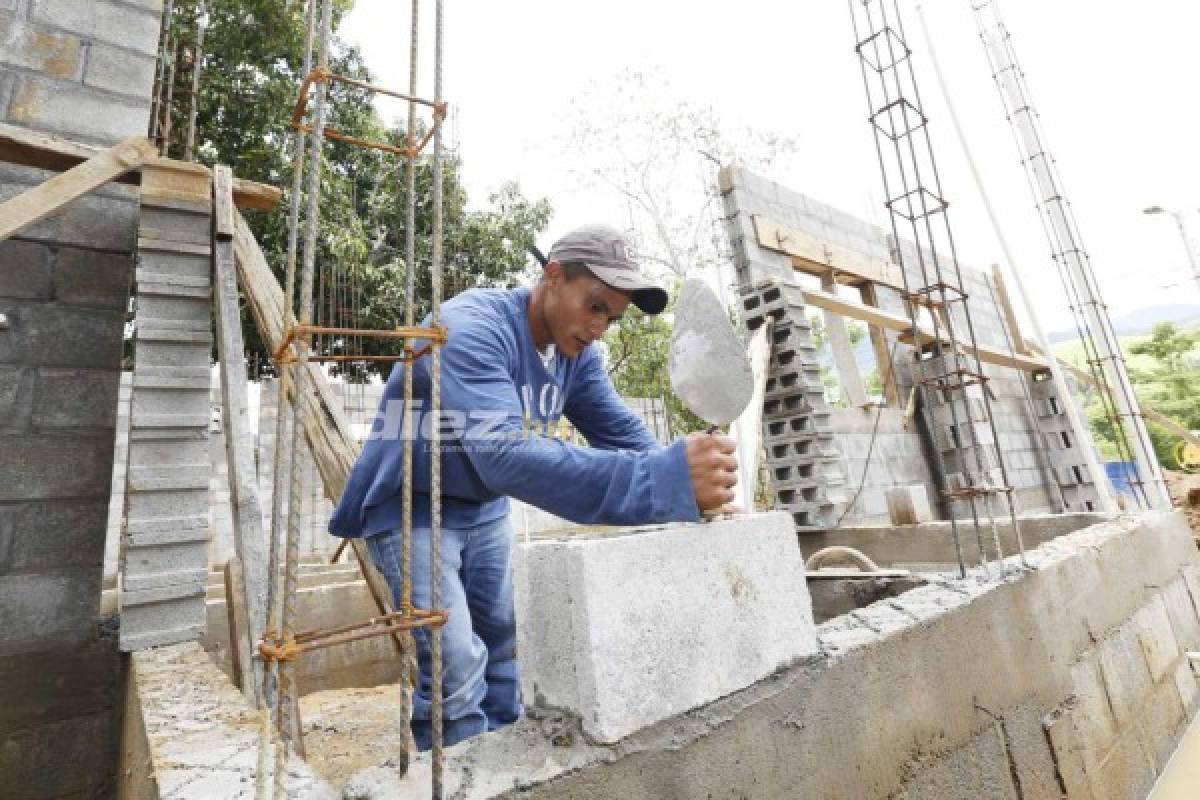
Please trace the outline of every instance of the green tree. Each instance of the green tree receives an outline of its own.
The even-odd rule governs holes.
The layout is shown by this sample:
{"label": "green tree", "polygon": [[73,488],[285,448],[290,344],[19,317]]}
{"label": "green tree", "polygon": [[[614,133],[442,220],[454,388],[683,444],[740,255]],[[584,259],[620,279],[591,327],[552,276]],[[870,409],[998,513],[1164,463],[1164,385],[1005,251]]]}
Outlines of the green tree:
{"label": "green tree", "polygon": [[[1162,413],[1192,430],[1200,429],[1200,396],[1197,388],[1200,384],[1200,358],[1195,351],[1200,341],[1200,331],[1182,331],[1175,323],[1166,322],[1155,325],[1149,337],[1129,347],[1131,354],[1148,356],[1154,359],[1154,366],[1146,370],[1137,370],[1132,377],[1140,397]],[[1181,438],[1150,421],[1148,428],[1160,462],[1171,469],[1180,469],[1174,452]]]}
{"label": "green tree", "polygon": [[[238,176],[284,188],[286,197],[275,212],[247,214],[248,221],[282,285],[286,263],[287,215],[295,152],[291,121],[301,81],[307,26],[304,3],[275,0],[208,0],[197,130],[196,158],[205,164],[228,164]],[[403,261],[406,197],[403,161],[394,155],[329,139],[324,147],[314,315],[317,322],[364,329],[389,328],[404,322],[407,267]],[[486,210],[467,210],[468,198],[460,179],[461,161],[451,150],[443,163],[445,298],[475,286],[512,286],[527,268],[526,250],[547,224],[552,211],[547,200],[529,201],[512,182],[491,196]],[[379,118],[371,94],[336,82],[331,85],[328,126],[357,138],[403,144],[406,131]],[[171,155],[180,156],[186,136],[196,24],[196,0],[176,0],[173,27],[179,42],[170,142]],[[416,262],[414,276],[417,320],[427,312],[432,289],[429,271],[432,229],[431,168],[427,156],[417,166]],[[361,81],[375,83],[358,50],[335,38],[331,48],[331,71]],[[360,338],[322,341],[330,353],[362,355],[397,354],[402,346],[399,340]],[[337,368],[357,380],[389,371],[385,362]],[[265,364],[267,356],[251,320],[246,316],[247,345]],[[334,29],[353,4],[351,0],[335,0]]]}
{"label": "green tree", "polygon": [[672,333],[672,304],[660,315],[647,315],[631,305],[621,320],[606,333],[604,341],[608,351],[607,368],[616,389],[622,396],[661,399],[667,415],[671,436],[677,437],[696,430],[703,430],[708,426],[687,408],[670,387],[667,367]]}

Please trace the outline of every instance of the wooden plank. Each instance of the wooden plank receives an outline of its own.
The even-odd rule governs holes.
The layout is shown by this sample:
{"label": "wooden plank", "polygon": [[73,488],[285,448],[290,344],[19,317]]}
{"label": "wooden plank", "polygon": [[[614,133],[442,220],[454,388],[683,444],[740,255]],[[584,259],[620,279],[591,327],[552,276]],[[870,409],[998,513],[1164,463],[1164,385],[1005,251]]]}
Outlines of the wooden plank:
{"label": "wooden plank", "polygon": [[[874,353],[886,404],[890,406],[898,406],[900,402],[899,394],[892,357],[891,345],[884,329],[876,325],[868,324],[868,332]],[[862,293],[865,304],[874,307],[878,307],[878,299],[874,283],[863,283]]]}
{"label": "wooden plank", "polygon": [[[1139,404],[1144,418],[1156,423],[1179,436],[1193,446],[1200,447],[1200,437],[1180,423],[1151,407],[1139,397]],[[1062,369],[1080,381],[1094,388],[1099,388],[1097,383],[1090,373],[1062,359],[1057,360]]]}
{"label": "wooden plank", "polygon": [[227,562],[223,572],[224,578],[233,682],[251,702],[257,700],[254,688],[255,675],[248,631],[249,626],[244,591],[244,577],[240,559],[235,555]]}
{"label": "wooden plank", "polygon": [[[917,336],[913,336],[911,321],[907,317],[843,299],[825,292],[813,289],[803,289],[802,294],[807,304],[899,333],[899,340],[907,344],[914,344],[918,337],[922,345],[934,341],[934,334],[927,329],[920,329]],[[1040,371],[1048,368],[1044,359],[1032,356],[1013,355],[995,348],[981,345],[975,350],[960,343],[963,352],[969,355],[977,352],[982,362],[1004,367],[1028,371]]]}
{"label": "wooden plank", "polygon": [[[104,151],[100,148],[52,135],[33,131],[0,122],[0,161],[25,166],[62,172],[77,166]],[[233,187],[235,204],[239,209],[269,211],[277,207],[282,197],[282,190],[272,186],[235,177]],[[135,170],[113,179],[117,182],[137,185],[142,178]]]}
{"label": "wooden plank", "polygon": [[[215,241],[214,247],[214,288],[227,463],[235,547],[242,566],[244,598],[248,622],[243,634],[252,649],[262,640],[266,623],[267,563],[262,514],[258,496],[248,403],[247,381],[238,297],[233,239]],[[230,173],[227,167],[218,167],[217,188],[228,195],[216,204],[225,203],[232,206]],[[261,662],[255,661],[255,679],[249,697],[256,699],[261,689]]]}
{"label": "wooden plank", "polygon": [[156,157],[147,162],[142,172],[141,194],[166,201],[180,201],[197,204],[208,204],[211,208],[212,196],[212,176],[210,171],[202,165],[186,163],[160,157]]}
{"label": "wooden plank", "polygon": [[856,284],[868,281],[879,283],[903,290],[903,277],[900,266],[887,261],[874,258],[845,247],[826,242],[804,231],[782,225],[763,215],[752,215],[758,246],[791,256],[794,269],[820,277],[832,267],[839,273],[836,278],[839,282]]}
{"label": "wooden plank", "polygon": [[[315,390],[299,395],[292,393],[291,401],[298,404],[301,422],[328,499],[337,503],[358,454],[358,447],[349,420],[319,364],[307,363],[300,366],[308,370],[308,385]],[[235,216],[234,245],[238,270],[249,307],[264,343],[273,351],[283,342],[285,323],[283,293],[242,215]],[[384,614],[394,612],[391,593],[385,578],[375,569],[362,539],[352,539],[351,544],[358,564],[378,609]],[[402,657],[409,659],[414,652],[411,636],[396,634],[393,639]]]}
{"label": "wooden plank", "polygon": [[754,385],[751,398],[745,410],[734,422],[729,430],[736,443],[736,457],[738,464],[738,483],[735,487],[734,506],[746,512],[753,512],[762,446],[762,413],[766,382],[769,370],[770,350],[769,330],[771,326],[769,322],[756,330],[749,343],[748,352],[754,378]]}
{"label": "wooden plank", "polygon": [[[824,321],[830,347],[841,387],[846,397],[848,406],[854,408],[862,408],[868,405],[862,376],[858,367],[846,322],[845,317],[828,310],[823,310]],[[835,281],[831,272],[827,271],[821,278],[823,290],[831,294],[836,294]]]}
{"label": "wooden plank", "polygon": [[52,214],[73,200],[137,168],[153,155],[153,145],[147,138],[131,137],[109,149],[99,152],[92,158],[0,204],[0,241],[5,239]]}
{"label": "wooden plank", "polygon": [[232,241],[235,228],[234,221],[234,208],[232,188],[232,172],[227,166],[219,165],[213,170],[213,185],[214,213],[213,220],[215,237],[217,241]]}
{"label": "wooden plank", "polygon": [[1020,354],[1029,355],[1030,351],[1021,332],[1017,316],[1005,283],[1002,271],[999,264],[993,264],[991,278],[996,301],[1000,308],[1012,342],[1014,347]]}

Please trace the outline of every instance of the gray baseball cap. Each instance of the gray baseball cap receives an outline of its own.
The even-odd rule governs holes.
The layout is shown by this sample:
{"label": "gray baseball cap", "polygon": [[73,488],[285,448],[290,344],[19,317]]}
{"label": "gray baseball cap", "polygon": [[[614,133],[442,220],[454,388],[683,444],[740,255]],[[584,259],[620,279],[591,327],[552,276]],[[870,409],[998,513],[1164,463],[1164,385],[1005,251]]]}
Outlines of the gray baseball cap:
{"label": "gray baseball cap", "polygon": [[582,226],[567,233],[553,245],[548,255],[548,260],[563,263],[584,263],[595,277],[614,289],[629,291],[634,305],[647,314],[657,314],[663,311],[668,302],[668,293],[649,278],[633,260],[632,249],[624,236],[616,229],[603,225],[596,224]]}

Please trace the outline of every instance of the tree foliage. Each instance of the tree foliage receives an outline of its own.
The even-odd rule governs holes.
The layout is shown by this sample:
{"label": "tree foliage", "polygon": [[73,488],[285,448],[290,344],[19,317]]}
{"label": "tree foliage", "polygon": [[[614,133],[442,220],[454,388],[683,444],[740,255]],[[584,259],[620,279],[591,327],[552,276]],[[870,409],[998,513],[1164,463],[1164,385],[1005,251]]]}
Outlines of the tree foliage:
{"label": "tree foliage", "polygon": [[[1200,385],[1200,352],[1196,349],[1200,341],[1200,331],[1184,331],[1171,321],[1155,325],[1150,335],[1127,346],[1128,354],[1141,357],[1130,368],[1130,379],[1141,404],[1149,406],[1191,430],[1200,430],[1200,400],[1196,387]],[[1085,409],[1103,457],[1118,458],[1117,432],[1105,413],[1095,389],[1088,389],[1084,394]],[[1169,469],[1179,469],[1176,450],[1182,438],[1148,419],[1147,428],[1160,464]]]}
{"label": "tree foliage", "polygon": [[[206,164],[228,164],[238,176],[284,188],[284,200],[274,212],[247,214],[248,222],[282,286],[286,264],[287,220],[295,152],[291,120],[302,76],[307,26],[304,3],[275,0],[208,0],[198,112],[196,159]],[[365,329],[391,328],[404,322],[407,269],[404,260],[406,189],[403,160],[384,152],[327,139],[323,153],[318,244],[315,317],[318,322]],[[468,210],[468,195],[460,180],[461,161],[451,149],[443,163],[444,253],[444,298],[475,286],[512,286],[527,268],[527,248],[548,223],[552,211],[547,200],[529,200],[513,182],[493,194],[484,210]],[[328,126],[358,138],[404,144],[404,127],[381,119],[369,93],[334,82],[330,91]],[[196,0],[176,0],[173,26],[178,42],[170,142],[171,156],[182,155],[190,107],[192,53],[196,37]],[[419,159],[416,171],[416,257],[413,272],[417,321],[427,313],[431,295],[432,169],[427,155]],[[375,82],[359,51],[334,37],[330,58],[332,72],[366,82]],[[344,354],[395,354],[402,346],[398,340],[359,338],[324,342],[332,352]],[[247,346],[267,361],[251,319],[246,318]],[[344,371],[360,380],[388,368],[377,361],[370,368]],[[335,0],[334,31],[353,0]]]}

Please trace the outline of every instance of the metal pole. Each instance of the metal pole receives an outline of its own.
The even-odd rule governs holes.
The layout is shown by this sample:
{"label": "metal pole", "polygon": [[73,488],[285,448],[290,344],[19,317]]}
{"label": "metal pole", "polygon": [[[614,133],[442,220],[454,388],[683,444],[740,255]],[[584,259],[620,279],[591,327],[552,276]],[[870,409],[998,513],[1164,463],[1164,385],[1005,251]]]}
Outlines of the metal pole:
{"label": "metal pole", "polygon": [[[1025,284],[1017,267],[980,173],[948,89],[924,14],[923,5],[919,3],[916,8],[933,68],[952,123],[992,228],[1028,315],[1039,347],[1045,356],[1057,392],[1063,399],[1063,406],[1070,426],[1084,456],[1103,510],[1111,512],[1118,509],[1107,474],[1098,461],[1095,448],[1091,443],[1090,430],[1084,425],[1064,374],[1054,355],[1047,335],[1036,312]],[[1033,424],[1037,426],[1037,411],[1033,409]]]}
{"label": "metal pole", "polygon": [[[433,416],[430,440],[431,458],[431,610],[441,608],[441,468],[440,445],[441,377],[441,348],[436,346],[432,348],[430,411]],[[440,325],[443,284],[443,195],[442,162],[443,157],[442,120],[435,118],[431,169],[433,214],[431,238],[431,323],[434,328]],[[442,628],[435,625],[431,631],[432,691],[432,800],[442,800],[444,764],[443,753],[443,719]],[[441,108],[443,93],[443,52],[444,0],[435,0],[435,47],[434,96],[435,108]]]}
{"label": "metal pole", "polygon": [[1190,241],[1182,213],[1177,211],[1171,211],[1172,216],[1174,217],[1179,230],[1188,259],[1193,278],[1200,287],[1200,265],[1198,265],[1197,260]]}
{"label": "metal pole", "polygon": [[203,61],[203,53],[205,33],[207,25],[207,12],[205,0],[198,0],[196,16],[196,37],[193,51],[192,76],[189,122],[183,160],[190,162],[194,160],[194,151],[198,110],[198,98]]}
{"label": "metal pole", "polygon": [[[1137,483],[1148,507],[1161,510],[1171,508],[1171,500],[1136,397],[1120,347],[1079,232],[1049,152],[1044,143],[1034,109],[1024,86],[1024,76],[1016,62],[1008,32],[1001,19],[994,0],[974,6],[981,37],[994,71],[994,76],[1022,151],[1036,201],[1045,218],[1044,222],[1055,258],[1078,298],[1076,312],[1082,315],[1096,351],[1094,359],[1102,394],[1106,391],[1114,407],[1117,438],[1123,438],[1122,429],[1128,430],[1132,455],[1138,469]],[[991,25],[983,17],[990,7],[992,14]]]}

